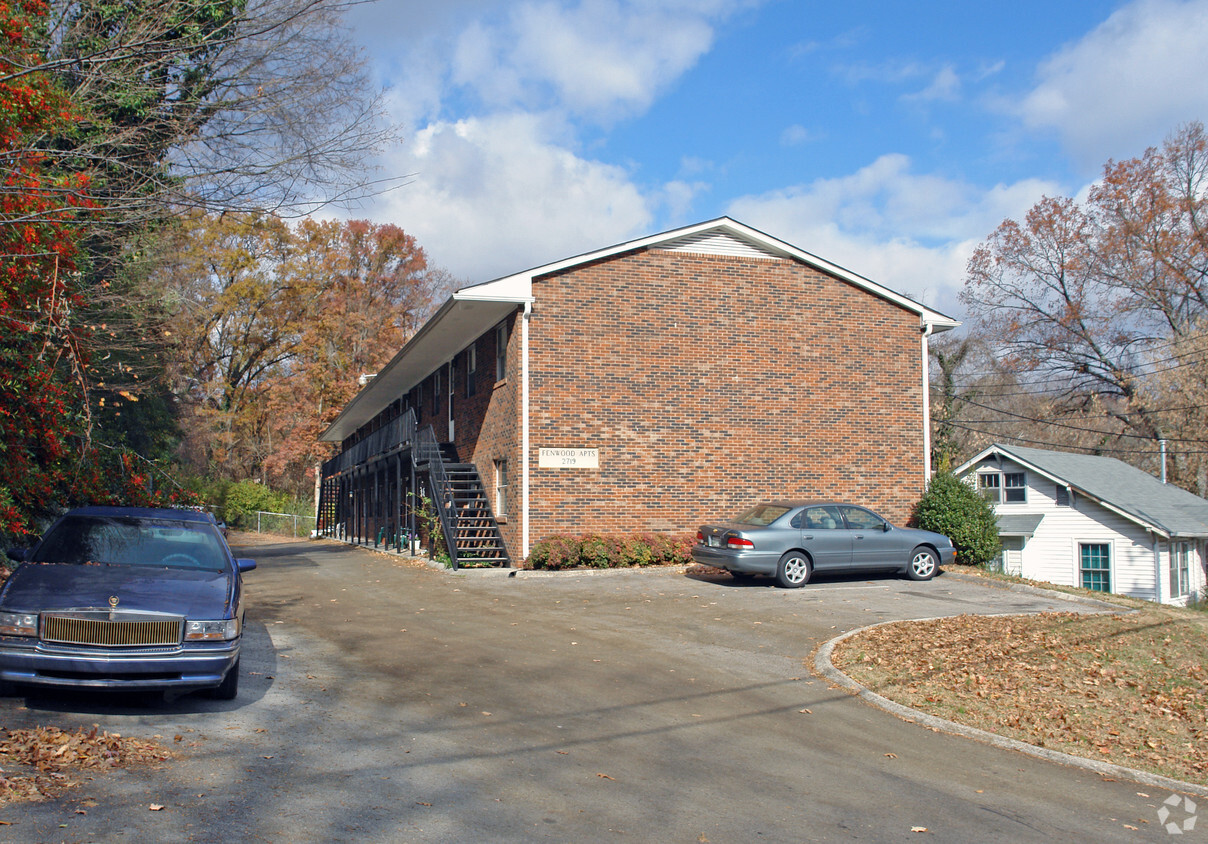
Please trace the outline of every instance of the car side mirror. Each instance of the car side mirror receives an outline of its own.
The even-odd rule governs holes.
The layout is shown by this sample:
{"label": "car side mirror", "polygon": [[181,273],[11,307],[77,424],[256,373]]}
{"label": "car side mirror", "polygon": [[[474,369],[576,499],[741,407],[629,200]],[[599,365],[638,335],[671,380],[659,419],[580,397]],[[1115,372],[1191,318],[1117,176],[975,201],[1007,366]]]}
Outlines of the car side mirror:
{"label": "car side mirror", "polygon": [[253,570],[257,567],[256,560],[244,558],[240,558],[235,560],[239,572],[245,572]]}
{"label": "car side mirror", "polygon": [[19,562],[25,562],[27,559],[28,549],[22,548],[9,548],[7,551],[7,556],[12,560]]}
{"label": "car side mirror", "polygon": [[883,528],[882,528],[884,532],[888,532],[892,529],[892,525],[888,522],[884,522],[883,524]]}

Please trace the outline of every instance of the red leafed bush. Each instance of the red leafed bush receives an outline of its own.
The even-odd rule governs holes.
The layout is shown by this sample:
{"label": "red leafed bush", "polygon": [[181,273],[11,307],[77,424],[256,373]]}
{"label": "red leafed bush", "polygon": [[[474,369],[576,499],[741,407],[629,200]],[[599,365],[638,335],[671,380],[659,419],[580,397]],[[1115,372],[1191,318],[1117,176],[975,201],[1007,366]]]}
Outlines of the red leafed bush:
{"label": "red leafed bush", "polygon": [[672,536],[664,534],[642,533],[627,535],[588,534],[579,536],[553,535],[545,538],[534,544],[525,566],[532,569],[557,570],[584,568],[621,568],[651,566],[684,565],[691,563],[690,550],[694,540],[691,536]]}

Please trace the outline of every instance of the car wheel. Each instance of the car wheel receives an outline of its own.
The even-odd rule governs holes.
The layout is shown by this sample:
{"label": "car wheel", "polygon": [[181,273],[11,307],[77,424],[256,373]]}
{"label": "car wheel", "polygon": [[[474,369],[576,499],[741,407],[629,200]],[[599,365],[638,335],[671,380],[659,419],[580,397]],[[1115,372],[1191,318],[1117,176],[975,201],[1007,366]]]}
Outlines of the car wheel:
{"label": "car wheel", "polygon": [[812,570],[811,563],[807,555],[798,551],[791,551],[781,557],[777,566],[776,579],[779,585],[786,588],[799,588],[809,581]]}
{"label": "car wheel", "polygon": [[222,700],[232,700],[236,698],[238,693],[239,675],[240,663],[238,659],[231,668],[220,685],[210,690],[208,695],[212,698]]}
{"label": "car wheel", "polygon": [[906,570],[908,577],[913,580],[920,581],[929,580],[936,574],[938,567],[938,562],[934,553],[929,549],[922,546],[913,550],[911,561]]}

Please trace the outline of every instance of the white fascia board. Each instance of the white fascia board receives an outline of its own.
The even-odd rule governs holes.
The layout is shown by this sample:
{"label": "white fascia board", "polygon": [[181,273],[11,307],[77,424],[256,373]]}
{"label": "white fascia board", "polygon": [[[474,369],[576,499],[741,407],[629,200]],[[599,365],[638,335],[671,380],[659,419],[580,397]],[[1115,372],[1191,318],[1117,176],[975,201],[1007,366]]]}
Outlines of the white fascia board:
{"label": "white fascia board", "polygon": [[759,245],[765,250],[782,257],[794,259],[827,273],[919,315],[922,328],[931,325],[933,332],[942,332],[954,329],[961,324],[958,320],[927,307],[864,277],[728,217],[716,219],[633,240],[530,269],[524,272],[465,288],[458,292],[457,297],[474,298],[497,296],[516,297],[521,300],[532,298],[532,282],[536,278],[631,251],[649,248],[708,231],[724,231]]}

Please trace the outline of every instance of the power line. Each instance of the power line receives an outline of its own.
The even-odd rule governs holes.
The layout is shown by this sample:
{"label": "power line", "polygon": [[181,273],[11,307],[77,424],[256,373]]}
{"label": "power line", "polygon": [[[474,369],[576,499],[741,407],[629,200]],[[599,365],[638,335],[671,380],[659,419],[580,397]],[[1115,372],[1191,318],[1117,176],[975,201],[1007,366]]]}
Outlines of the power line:
{"label": "power line", "polygon": [[[1156,449],[1126,449],[1099,447],[1094,448],[1063,443],[1040,440],[1028,437],[987,431],[956,422],[946,422],[949,426],[972,433],[979,434],[995,439],[1034,445],[1051,447],[1062,450],[1075,450],[1097,454],[1151,455],[1161,453]],[[1179,450],[1177,454],[1183,456],[1208,454],[1208,450]]]}

